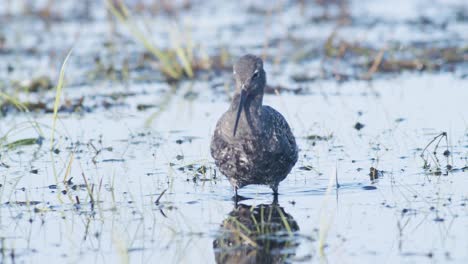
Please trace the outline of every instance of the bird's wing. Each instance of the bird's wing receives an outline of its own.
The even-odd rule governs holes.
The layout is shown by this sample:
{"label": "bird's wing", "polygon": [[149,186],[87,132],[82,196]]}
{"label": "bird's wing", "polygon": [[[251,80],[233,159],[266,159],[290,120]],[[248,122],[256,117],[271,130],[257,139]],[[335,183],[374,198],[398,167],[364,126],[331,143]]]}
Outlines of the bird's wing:
{"label": "bird's wing", "polygon": [[297,152],[297,147],[294,135],[293,134],[289,125],[281,113],[280,113],[273,108],[269,106],[264,106],[263,108],[265,113],[267,114],[273,127],[272,127],[274,134],[276,134],[277,138],[286,139],[281,143],[288,145],[288,149],[292,152]]}

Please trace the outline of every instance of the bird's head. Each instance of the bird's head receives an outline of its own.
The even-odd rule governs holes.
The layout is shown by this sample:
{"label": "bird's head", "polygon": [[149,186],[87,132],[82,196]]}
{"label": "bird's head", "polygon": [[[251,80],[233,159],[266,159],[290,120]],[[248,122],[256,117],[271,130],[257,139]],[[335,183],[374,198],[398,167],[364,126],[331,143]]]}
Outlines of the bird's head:
{"label": "bird's head", "polygon": [[233,135],[234,137],[236,134],[237,128],[241,112],[244,108],[246,101],[250,100],[255,97],[260,96],[260,102],[263,95],[264,89],[266,82],[266,76],[265,72],[263,68],[263,61],[259,57],[249,54],[241,57],[235,64],[233,68],[233,73],[236,84],[235,96],[240,98],[237,110],[237,114],[234,128]]}

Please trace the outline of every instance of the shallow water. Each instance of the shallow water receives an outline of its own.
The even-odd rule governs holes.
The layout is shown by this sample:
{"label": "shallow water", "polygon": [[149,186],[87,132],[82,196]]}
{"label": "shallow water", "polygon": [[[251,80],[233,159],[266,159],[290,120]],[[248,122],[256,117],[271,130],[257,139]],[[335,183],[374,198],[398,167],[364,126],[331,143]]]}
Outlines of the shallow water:
{"label": "shallow water", "polygon": [[[467,177],[466,173],[468,146],[467,114],[459,107],[468,96],[462,81],[448,74],[435,75],[409,75],[375,81],[371,84],[364,82],[349,82],[339,85],[333,82],[324,82],[308,95],[266,96],[265,103],[285,113],[293,128],[301,150],[299,162],[280,187],[279,205],[294,219],[298,227],[291,239],[298,245],[289,257],[290,261],[318,260],[317,250],[320,230],[327,230],[325,256],[329,261],[334,262],[352,257],[367,262],[385,257],[390,261],[414,261],[431,258],[442,261],[450,260],[461,262],[466,259]],[[228,105],[226,100],[214,100],[211,92],[204,91],[203,83],[195,83],[191,89],[200,93],[196,101],[188,101],[177,95],[148,129],[144,122],[149,112],[131,112],[126,109],[83,115],[66,115],[61,118],[57,148],[63,151],[52,155],[60,183],[66,175],[74,184],[50,186],[56,184],[46,141],[42,147],[34,146],[11,151],[1,160],[10,168],[3,168],[5,181],[2,188],[2,202],[11,201],[1,207],[5,250],[14,249],[18,259],[62,257],[70,261],[84,260],[95,261],[119,260],[125,257],[119,253],[122,247],[129,249],[128,256],[133,261],[163,260],[173,262],[188,261],[195,258],[204,261],[214,261],[213,242],[219,234],[222,222],[233,209],[232,190],[227,180],[218,173],[215,178],[208,146],[215,121]],[[443,175],[435,175],[421,167],[425,164],[419,154],[429,141],[441,131],[448,131],[450,156],[446,159],[440,150],[437,156]],[[242,203],[253,205],[272,203],[272,197],[267,187],[250,186],[240,191],[240,195],[250,198]],[[91,206],[87,189],[80,185],[73,191],[73,185],[85,184],[82,173],[86,176],[89,185],[94,185],[95,206]],[[370,166],[383,171],[383,175],[373,183],[369,176]],[[134,96],[127,108],[134,109],[136,104],[155,95]],[[314,142],[305,138],[311,135],[331,135],[331,140]],[[50,116],[38,117],[38,123],[50,123]],[[72,152],[71,173],[64,173]],[[207,167],[206,176],[195,171],[201,166]],[[357,121],[365,125],[359,132],[353,127]],[[37,205],[16,205],[16,203],[38,201]],[[16,116],[4,122],[23,122]],[[155,202],[161,192],[167,189],[156,206]],[[433,159],[429,159],[432,170],[436,165]],[[37,168],[38,174],[24,173]],[[445,168],[449,163],[453,168],[450,173]],[[340,187],[336,189],[335,172]],[[331,177],[331,190],[326,192]],[[82,202],[77,206],[75,196]],[[91,144],[101,152],[97,154]]]}
{"label": "shallow water", "polygon": [[[5,148],[0,154],[0,246],[2,262],[126,262],[149,262],[174,263],[252,260],[268,262],[372,262],[384,260],[389,263],[440,262],[465,263],[468,259],[468,191],[468,114],[465,107],[467,98],[466,62],[456,65],[454,71],[384,75],[371,81],[353,80],[339,82],[325,78],[299,83],[291,82],[291,76],[301,71],[316,77],[316,58],[301,63],[265,61],[269,84],[304,89],[298,94],[288,92],[265,95],[264,102],[283,113],[296,136],[300,150],[299,160],[292,172],[280,185],[278,201],[274,201],[270,189],[263,186],[249,186],[240,190],[240,195],[246,198],[237,207],[232,199],[233,191],[229,183],[215,168],[209,152],[210,139],[217,120],[229,105],[229,97],[223,85],[230,85],[230,73],[213,73],[193,81],[182,81],[174,90],[148,69],[133,71],[128,81],[86,78],[94,52],[108,57],[97,49],[103,42],[93,34],[81,36],[80,44],[89,43],[76,49],[70,64],[64,98],[71,101],[84,97],[82,111],[60,112],[53,152],[50,152],[52,115],[42,113],[9,113],[0,119],[0,136],[14,129],[5,140],[5,144],[20,139],[46,137],[33,145]],[[38,55],[22,54],[29,41],[20,41],[16,51],[0,54],[9,64],[21,57],[10,76],[4,70],[1,77],[6,87],[15,79],[25,78],[39,61],[54,69],[60,58],[46,57],[49,51],[46,44],[38,46]],[[220,40],[230,41],[234,32],[240,36],[228,45],[240,55],[247,48],[257,52],[263,40],[254,39],[245,23],[255,21],[255,16],[229,16],[211,34],[236,25],[240,30],[221,34]],[[422,1],[413,1],[400,14],[381,18],[418,32],[409,21],[422,15],[433,17],[437,14],[430,8],[417,8]],[[219,8],[220,16],[234,7],[205,4],[183,14],[182,19],[206,13],[211,8]],[[439,39],[457,35],[453,43],[466,42],[466,36],[458,33],[467,23],[448,20],[453,29]],[[27,100],[43,100],[51,107],[54,92],[20,94]],[[300,12],[291,7],[282,14],[285,25],[298,24],[293,35],[306,27],[286,12]],[[77,22],[73,19],[55,25],[68,34],[73,33]],[[107,23],[98,11],[93,11],[96,27],[88,30],[99,32]],[[381,17],[368,2],[361,10],[351,3],[353,17],[372,9],[374,16]],[[68,40],[56,47],[51,39],[45,38],[51,49],[64,52],[69,46]],[[211,25],[202,21],[195,30],[194,39],[206,37],[203,28]],[[117,41],[118,45],[128,45],[130,53],[141,54],[142,47]],[[325,38],[331,33],[324,24],[313,28]],[[441,136],[423,152],[428,143],[443,132],[447,132],[447,140]],[[450,18],[454,9],[448,6],[440,12]],[[371,168],[378,169],[378,179],[371,180]],[[117,66],[127,55],[113,57]],[[40,125],[41,134],[32,127],[35,121]],[[359,24],[349,28],[358,31],[365,30]],[[139,105],[154,105],[140,112]],[[368,34],[378,36],[379,26]],[[438,35],[422,34],[432,41]],[[346,64],[345,71],[355,71]],[[357,123],[364,126],[359,130],[355,128]],[[464,4],[453,0],[455,6]],[[271,47],[273,53],[280,47]]]}

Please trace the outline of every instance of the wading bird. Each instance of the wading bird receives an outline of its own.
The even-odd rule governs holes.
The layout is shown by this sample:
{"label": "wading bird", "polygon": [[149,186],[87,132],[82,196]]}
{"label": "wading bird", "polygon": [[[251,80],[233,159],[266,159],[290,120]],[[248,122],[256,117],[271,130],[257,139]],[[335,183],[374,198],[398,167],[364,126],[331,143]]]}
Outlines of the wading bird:
{"label": "wading bird", "polygon": [[238,188],[251,184],[269,185],[276,196],[278,192],[278,185],[288,174],[297,161],[298,157],[298,150],[295,139],[288,124],[283,116],[273,108],[262,104],[266,80],[266,74],[263,68],[263,60],[253,55],[245,55],[236,62],[233,69],[236,87],[232,102],[229,108],[218,121],[211,141],[211,154],[218,168],[229,180],[235,189],[236,197]]}

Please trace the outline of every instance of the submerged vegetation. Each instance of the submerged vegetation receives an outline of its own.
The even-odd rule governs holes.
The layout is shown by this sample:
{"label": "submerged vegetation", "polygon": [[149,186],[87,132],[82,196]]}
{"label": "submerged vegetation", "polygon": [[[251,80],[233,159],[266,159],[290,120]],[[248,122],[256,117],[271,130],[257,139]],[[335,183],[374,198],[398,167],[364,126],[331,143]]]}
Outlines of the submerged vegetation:
{"label": "submerged vegetation", "polygon": [[236,207],[222,223],[222,231],[217,239],[213,242],[213,246],[217,263],[280,263],[285,261],[293,256],[294,248],[298,246],[298,242],[294,238],[294,232],[299,231],[299,227],[292,217],[285,212],[279,205],[274,203],[270,205],[265,205],[249,206],[241,204]]}

